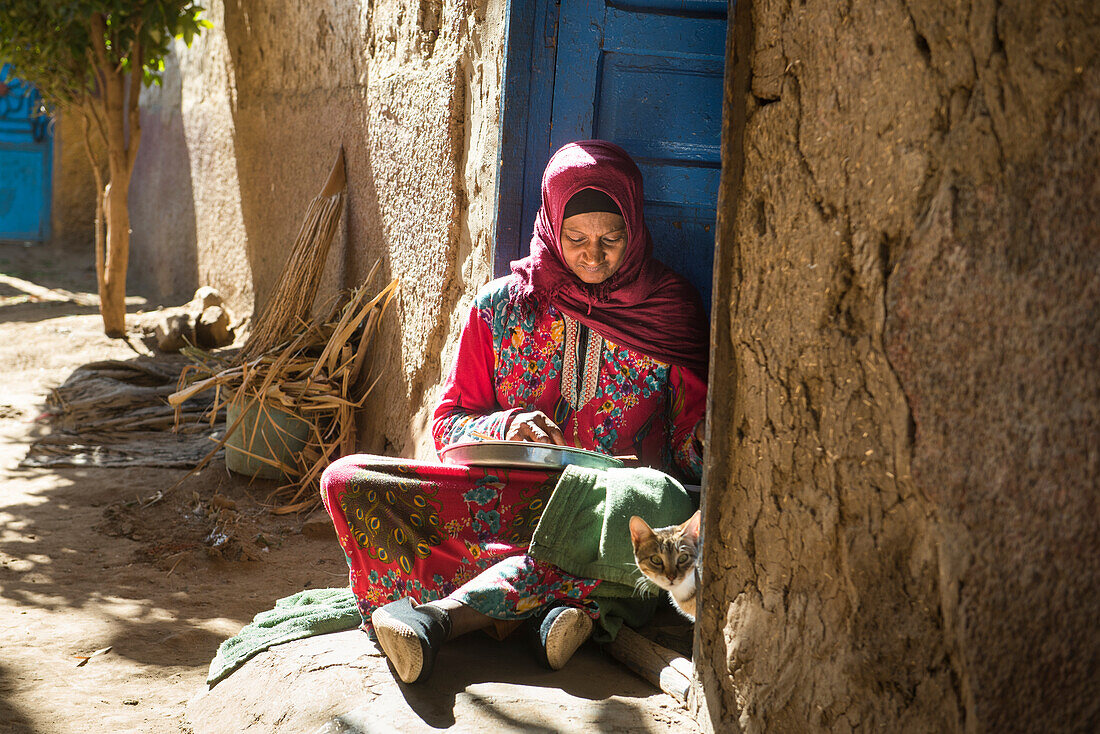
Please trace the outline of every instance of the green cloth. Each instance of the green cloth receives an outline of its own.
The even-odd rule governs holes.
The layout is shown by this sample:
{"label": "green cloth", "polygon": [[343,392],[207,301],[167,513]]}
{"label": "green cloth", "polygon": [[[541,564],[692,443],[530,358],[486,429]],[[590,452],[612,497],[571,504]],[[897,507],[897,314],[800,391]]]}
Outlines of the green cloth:
{"label": "green cloth", "polygon": [[550,563],[573,575],[602,581],[592,596],[600,604],[603,633],[596,638],[613,639],[624,621],[633,626],[644,624],[656,609],[657,597],[644,597],[635,585],[641,576],[635,562],[629,528],[629,517],[637,514],[654,528],[683,523],[695,511],[692,500],[679,482],[662,472],[646,468],[594,470],[569,465],[562,474],[535,530],[528,553],[532,558]]}
{"label": "green cloth", "polygon": [[[602,630],[595,635],[598,641],[611,641],[624,622],[634,627],[645,623],[657,608],[658,596],[645,597],[634,587],[640,576],[635,564],[629,530],[629,517],[639,515],[655,528],[684,522],[694,510],[692,499],[676,480],[658,471],[646,468],[593,470],[570,466],[563,472],[535,530],[528,554],[577,576],[602,580],[592,598],[600,605]],[[234,637],[222,642],[210,666],[207,682],[213,686],[255,655],[273,646],[301,638],[354,628],[362,622],[351,588],[306,590],[277,601],[274,608],[260,613]]]}
{"label": "green cloth", "polygon": [[362,619],[350,588],[329,588],[303,591],[277,601],[274,609],[261,612],[235,636],[224,641],[219,647],[208,672],[207,683],[212,686],[227,676],[253,656],[273,646],[297,639],[354,628],[361,624]]}

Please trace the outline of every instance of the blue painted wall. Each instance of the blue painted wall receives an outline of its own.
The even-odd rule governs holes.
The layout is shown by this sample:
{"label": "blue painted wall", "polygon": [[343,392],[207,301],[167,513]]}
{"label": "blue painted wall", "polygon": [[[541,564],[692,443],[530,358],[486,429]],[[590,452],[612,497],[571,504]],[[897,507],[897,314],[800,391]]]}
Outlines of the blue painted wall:
{"label": "blue painted wall", "polygon": [[50,212],[52,193],[52,134],[49,118],[43,115],[41,100],[36,90],[17,78],[9,64],[0,67],[0,240],[33,241],[43,242],[49,238]]}

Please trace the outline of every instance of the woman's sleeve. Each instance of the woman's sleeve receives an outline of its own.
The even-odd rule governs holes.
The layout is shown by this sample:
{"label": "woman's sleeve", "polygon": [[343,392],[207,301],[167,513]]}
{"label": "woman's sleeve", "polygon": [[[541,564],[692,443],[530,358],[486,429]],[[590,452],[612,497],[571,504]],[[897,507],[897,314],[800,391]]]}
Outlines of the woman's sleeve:
{"label": "woman's sleeve", "polygon": [[702,477],[702,448],[695,439],[695,426],[705,417],[707,386],[706,382],[692,371],[676,366],[671,366],[669,371],[670,395],[670,417],[672,425],[672,435],[671,448],[675,463],[686,476],[697,481]]}
{"label": "woman's sleeve", "polygon": [[[433,434],[437,450],[454,443],[489,436],[496,439],[504,439],[508,424],[519,408],[502,409],[497,400],[494,381],[495,353],[490,329],[475,303],[471,310],[467,320],[462,329],[455,361],[444,385],[442,396],[433,416]],[[483,436],[474,436],[475,431]]]}

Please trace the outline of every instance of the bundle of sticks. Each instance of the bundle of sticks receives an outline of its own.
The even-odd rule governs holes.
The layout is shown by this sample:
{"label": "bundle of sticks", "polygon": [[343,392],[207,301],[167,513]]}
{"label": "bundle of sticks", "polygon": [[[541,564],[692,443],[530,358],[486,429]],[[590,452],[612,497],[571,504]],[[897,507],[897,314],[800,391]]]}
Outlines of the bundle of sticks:
{"label": "bundle of sticks", "polygon": [[[368,384],[365,365],[370,343],[397,288],[396,279],[372,297],[368,291],[381,266],[377,263],[360,287],[339,294],[332,304],[311,316],[330,245],[338,229],[347,182],[342,148],[321,191],[311,202],[275,290],[239,353],[229,360],[191,348],[187,351],[197,362],[181,374],[177,390],[168,401],[179,412],[186,401],[211,389],[216,392],[209,415],[212,422],[223,409],[236,415],[217,445],[191,473],[203,468],[240,428],[246,444],[242,447],[235,440],[229,450],[242,452],[253,460],[276,468],[290,482],[274,491],[272,498],[283,503],[273,509],[278,514],[313,509],[320,501],[316,486],[321,473],[335,457],[355,450],[355,410],[360,407],[374,383]],[[305,446],[289,441],[289,431],[279,426],[287,417],[297,425],[306,424]],[[271,445],[271,432],[256,427],[272,428],[277,446]]]}
{"label": "bundle of sticks", "polygon": [[[183,414],[176,414],[165,401],[176,388],[180,374],[188,363],[184,356],[161,354],[155,359],[141,358],[130,361],[109,360],[82,365],[67,378],[64,384],[51,390],[46,402],[46,411],[37,421],[49,423],[50,431],[33,442],[20,465],[27,466],[136,466],[191,467],[207,453],[210,433],[224,427],[219,424],[205,425],[200,422],[211,404],[211,399],[195,399],[180,407]],[[181,419],[186,423],[177,431],[172,431]]]}
{"label": "bundle of sticks", "polygon": [[310,203],[297,236],[274,291],[261,315],[255,322],[238,358],[242,363],[256,358],[286,340],[311,313],[332,241],[337,231],[345,199],[346,173],[343,149],[341,148],[323,188]]}
{"label": "bundle of sticks", "polygon": [[[246,419],[270,419],[278,412],[288,413],[307,424],[308,432],[304,448],[289,454],[273,445],[237,447],[255,460],[278,468],[290,482],[275,490],[269,500],[280,502],[272,511],[279,514],[313,509],[320,501],[316,488],[321,473],[336,456],[355,451],[355,410],[359,408],[377,380],[370,382],[365,367],[370,343],[398,286],[396,279],[371,298],[369,286],[378,270],[377,264],[362,286],[340,294],[332,305],[308,322],[300,320],[299,328],[286,340],[243,361],[224,362],[209,354],[191,350],[198,361],[182,372],[177,391],[167,399],[178,412],[187,400],[207,391],[215,391],[210,420],[232,405],[241,408],[213,449],[193,471],[203,468]],[[290,462],[277,458],[282,453]],[[253,439],[261,433],[251,431]]]}

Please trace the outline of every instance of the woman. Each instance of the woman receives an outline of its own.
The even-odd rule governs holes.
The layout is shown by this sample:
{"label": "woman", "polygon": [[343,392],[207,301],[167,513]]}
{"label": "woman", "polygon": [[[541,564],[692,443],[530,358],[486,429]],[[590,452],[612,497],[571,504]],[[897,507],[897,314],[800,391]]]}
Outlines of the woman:
{"label": "woman", "polygon": [[[512,264],[512,275],[490,283],[478,293],[461,334],[457,356],[434,417],[433,432],[438,450],[458,442],[494,438],[575,446],[611,455],[634,455],[643,464],[697,481],[701,470],[701,443],[706,390],[707,322],[697,293],[689,283],[652,258],[652,244],[643,218],[641,173],[623,149],[603,141],[584,141],[563,146],[547,163],[530,256]],[[541,615],[539,628],[547,665],[560,667],[589,633],[601,607],[591,598],[602,580],[574,576],[525,553],[533,532],[558,480],[558,472],[475,468],[353,456],[336,461],[323,475],[322,493],[349,562],[351,583],[368,630],[372,624],[384,651],[406,683],[426,678],[439,642],[498,621]]]}

